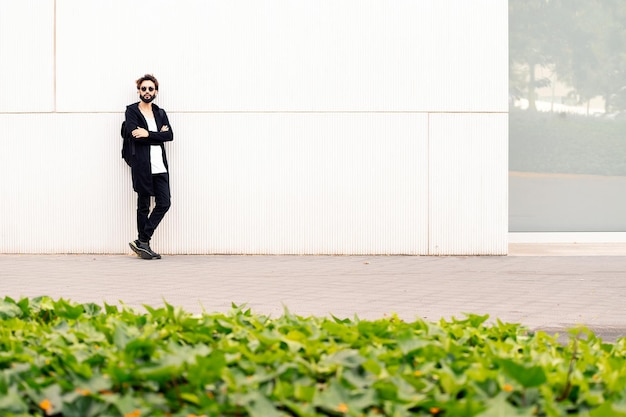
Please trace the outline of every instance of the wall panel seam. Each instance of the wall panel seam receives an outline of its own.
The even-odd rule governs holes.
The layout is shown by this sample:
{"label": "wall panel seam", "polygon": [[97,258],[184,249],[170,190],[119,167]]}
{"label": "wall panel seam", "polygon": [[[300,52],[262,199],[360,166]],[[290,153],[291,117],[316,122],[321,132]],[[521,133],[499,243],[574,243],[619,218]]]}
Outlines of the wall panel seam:
{"label": "wall panel seam", "polygon": [[431,246],[431,236],[432,216],[431,209],[432,211],[431,198],[431,152],[430,154],[431,146],[431,133],[430,129],[431,115],[430,111],[427,116],[427,136],[426,140],[427,156],[427,173],[426,198],[427,202],[426,203],[428,208],[427,213],[427,247],[426,251],[428,255],[432,255]]}
{"label": "wall panel seam", "polygon": [[[439,112],[435,111],[186,111],[168,110],[168,114],[259,114],[423,114],[429,116],[433,114],[508,114],[510,112],[488,112],[466,111],[443,111]],[[56,110],[56,92],[55,94],[55,110],[51,111],[8,111],[0,112],[0,114],[123,114],[125,110],[115,111],[60,111]]]}
{"label": "wall panel seam", "polygon": [[53,21],[53,110],[55,114],[57,110],[57,0],[54,0]]}

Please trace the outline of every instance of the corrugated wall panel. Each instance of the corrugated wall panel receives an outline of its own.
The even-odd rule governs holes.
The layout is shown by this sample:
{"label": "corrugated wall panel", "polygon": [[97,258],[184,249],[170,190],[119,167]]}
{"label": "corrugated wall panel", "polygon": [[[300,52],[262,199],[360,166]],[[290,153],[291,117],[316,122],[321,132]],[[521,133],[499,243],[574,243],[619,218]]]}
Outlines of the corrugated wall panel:
{"label": "corrugated wall panel", "polygon": [[[0,252],[72,253],[128,253],[127,242],[135,237],[135,199],[128,170],[119,156],[119,128],[125,105],[137,99],[133,80],[145,72],[154,72],[162,82],[158,103],[168,110],[177,135],[174,143],[167,145],[172,163],[173,208],[155,237],[155,248],[165,253],[312,253],[503,254],[502,224],[506,224],[506,204],[500,202],[506,191],[506,153],[499,141],[507,116],[507,0],[364,0],[295,2],[288,0],[182,0],[85,2],[81,0],[6,1],[0,3],[2,78],[0,102],[0,140],[7,151],[0,154],[0,175],[11,180],[1,184]],[[24,37],[21,42],[34,52],[31,56],[8,40],[14,33]],[[153,42],[138,42],[147,28],[157,28]],[[22,27],[14,16],[31,16]]]}
{"label": "corrugated wall panel", "polygon": [[49,112],[54,110],[54,0],[1,0],[0,5],[0,112]]}
{"label": "corrugated wall panel", "polygon": [[127,234],[134,230],[134,198],[131,190],[129,173],[120,156],[119,125],[123,116],[119,114],[0,114],[0,133],[3,138],[11,138],[11,152],[3,152],[0,157],[0,175],[11,180],[0,182],[0,193],[3,197],[0,233],[0,253],[94,253],[125,252],[128,244],[120,240],[120,231],[125,229]]}
{"label": "corrugated wall panel", "polygon": [[428,52],[422,56],[415,56],[418,61],[426,64],[431,69],[426,72],[418,72],[427,93],[422,95],[427,101],[423,107],[433,112],[508,112],[508,0],[445,0],[433,3],[425,2],[431,5],[425,25],[428,29],[430,35],[428,42],[416,41],[418,48],[426,48]]}
{"label": "corrugated wall panel", "polygon": [[508,114],[431,114],[429,126],[430,150],[430,227],[429,254],[502,255],[508,252]]}
{"label": "corrugated wall panel", "polygon": [[[154,247],[164,253],[337,254],[427,254],[427,116],[422,114],[232,114],[171,114],[171,122],[175,132],[175,141],[167,145],[170,162],[173,206],[154,238]],[[19,144],[11,156],[2,157],[2,174],[13,179],[0,185],[0,193],[7,197],[3,209],[0,252],[43,253],[123,253],[128,251],[127,242],[135,238],[135,195],[131,188],[129,170],[120,158],[119,124],[123,118],[120,114],[47,114],[43,115],[0,115],[3,136],[11,137]]]}
{"label": "corrugated wall panel", "polygon": [[390,253],[423,254],[427,253],[427,116],[422,114],[228,114],[178,114],[174,119],[176,138],[171,148],[173,206],[155,240],[162,251],[177,253],[232,253],[347,254]]}
{"label": "corrugated wall panel", "polygon": [[[126,1],[88,2],[81,0],[57,0],[57,99],[59,111],[116,112],[133,98],[132,81],[145,72],[153,72],[163,84],[161,104],[171,111],[506,111],[508,76],[505,68],[507,52],[507,0],[403,0],[390,2],[385,0],[317,0],[297,2],[286,0],[230,0]],[[98,91],[98,100],[85,100],[84,84],[94,80],[105,88]],[[138,42],[153,28],[155,38],[150,42]]]}

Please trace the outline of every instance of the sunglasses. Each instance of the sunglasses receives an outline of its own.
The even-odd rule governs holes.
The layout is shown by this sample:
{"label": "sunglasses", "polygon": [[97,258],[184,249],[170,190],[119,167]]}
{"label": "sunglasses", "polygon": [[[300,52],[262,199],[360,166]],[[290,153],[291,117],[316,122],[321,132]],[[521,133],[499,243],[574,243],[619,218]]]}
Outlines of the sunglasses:
{"label": "sunglasses", "polygon": [[141,91],[144,92],[148,90],[148,91],[152,92],[156,89],[153,87],[147,87],[143,86],[142,88],[141,86]]}

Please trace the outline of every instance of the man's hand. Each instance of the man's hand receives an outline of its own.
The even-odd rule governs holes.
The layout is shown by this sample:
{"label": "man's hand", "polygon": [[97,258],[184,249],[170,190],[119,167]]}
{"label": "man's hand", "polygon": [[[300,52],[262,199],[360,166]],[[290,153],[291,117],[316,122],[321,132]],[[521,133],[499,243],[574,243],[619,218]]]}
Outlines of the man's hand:
{"label": "man's hand", "polygon": [[149,132],[146,129],[138,127],[136,129],[131,132],[134,138],[138,138],[136,139],[142,138],[146,138],[149,136]]}
{"label": "man's hand", "polygon": [[161,132],[165,132],[169,131],[169,129],[168,125],[163,125],[161,129]]}

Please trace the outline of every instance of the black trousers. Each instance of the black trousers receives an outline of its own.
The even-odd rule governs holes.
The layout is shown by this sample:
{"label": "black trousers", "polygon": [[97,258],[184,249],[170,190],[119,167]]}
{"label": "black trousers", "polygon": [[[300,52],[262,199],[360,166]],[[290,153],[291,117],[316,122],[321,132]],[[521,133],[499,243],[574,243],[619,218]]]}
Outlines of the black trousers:
{"label": "black trousers", "polygon": [[138,194],[137,213],[137,219],[138,237],[141,242],[149,242],[155,230],[164,217],[166,213],[169,209],[171,204],[171,199],[169,183],[169,176],[166,172],[162,174],[156,174],[152,176],[154,196],[155,198],[155,206],[150,214],[150,209],[151,195],[146,195]]}

